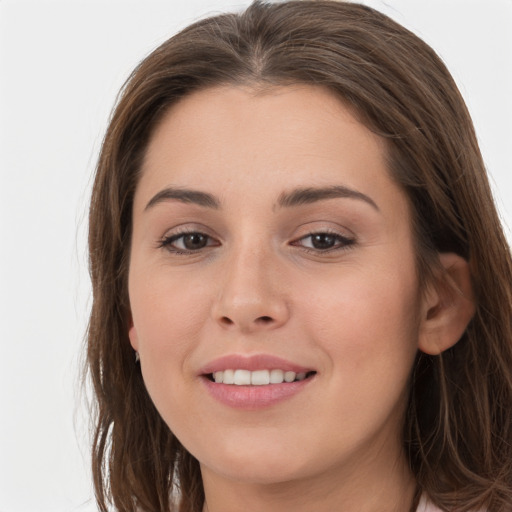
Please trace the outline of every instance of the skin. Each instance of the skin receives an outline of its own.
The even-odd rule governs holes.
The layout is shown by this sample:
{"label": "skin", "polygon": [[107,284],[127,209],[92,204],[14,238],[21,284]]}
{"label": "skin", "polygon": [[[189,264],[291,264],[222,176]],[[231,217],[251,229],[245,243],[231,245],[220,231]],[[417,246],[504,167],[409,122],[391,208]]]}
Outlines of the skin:
{"label": "skin", "polygon": [[[411,368],[423,335],[432,295],[419,293],[408,199],[386,170],[384,143],[354,118],[341,102],[323,89],[305,86],[276,88],[265,91],[225,86],[196,92],[172,107],[151,138],[134,200],[129,286],[132,320],[129,334],[133,348],[139,352],[145,385],[160,414],[181,442],[200,461],[208,512],[251,511],[408,511],[416,488],[401,447],[401,430]],[[199,371],[206,363],[229,354],[271,354],[315,370],[317,375],[296,395],[270,407],[254,410],[240,410],[220,403],[207,393]],[[279,198],[293,189],[343,186],[366,197],[333,197],[293,206],[279,206]],[[170,198],[149,202],[167,187],[192,189],[213,195],[219,203],[218,209]],[[204,233],[207,245],[182,254],[184,238],[163,246],[162,241],[185,231]],[[314,248],[311,233],[334,233],[334,245],[329,250]]]}

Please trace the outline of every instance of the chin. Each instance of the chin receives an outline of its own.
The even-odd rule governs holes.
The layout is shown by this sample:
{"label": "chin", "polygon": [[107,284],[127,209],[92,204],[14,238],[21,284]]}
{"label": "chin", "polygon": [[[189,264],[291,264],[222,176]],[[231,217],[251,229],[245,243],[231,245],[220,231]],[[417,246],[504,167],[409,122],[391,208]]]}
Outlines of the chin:
{"label": "chin", "polygon": [[203,471],[207,469],[232,481],[249,484],[257,484],[264,485],[277,484],[297,480],[307,477],[312,469],[308,465],[295,462],[291,460],[269,460],[268,458],[263,460],[244,456],[235,460],[230,459],[223,463],[218,462],[211,466],[200,463]]}
{"label": "chin", "polygon": [[297,449],[302,445],[293,443],[293,448],[284,440],[269,439],[259,442],[248,436],[245,442],[219,443],[213,454],[211,450],[195,454],[201,465],[203,471],[207,470],[232,481],[250,484],[274,484],[287,482],[308,477],[317,469],[318,464],[317,455],[312,452],[308,458],[308,450]]}

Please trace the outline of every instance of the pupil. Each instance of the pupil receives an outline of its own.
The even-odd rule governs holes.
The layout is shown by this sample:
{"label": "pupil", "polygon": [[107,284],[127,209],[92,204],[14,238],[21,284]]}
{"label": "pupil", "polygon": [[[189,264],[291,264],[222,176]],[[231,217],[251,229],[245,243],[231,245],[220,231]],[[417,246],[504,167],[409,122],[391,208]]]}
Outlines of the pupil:
{"label": "pupil", "polygon": [[199,233],[193,233],[185,236],[184,239],[184,246],[189,250],[196,250],[202,248],[206,246],[206,240],[207,242],[206,236]]}
{"label": "pupil", "polygon": [[312,245],[317,249],[325,249],[332,248],[335,244],[336,239],[334,235],[324,234],[315,234],[312,238]]}

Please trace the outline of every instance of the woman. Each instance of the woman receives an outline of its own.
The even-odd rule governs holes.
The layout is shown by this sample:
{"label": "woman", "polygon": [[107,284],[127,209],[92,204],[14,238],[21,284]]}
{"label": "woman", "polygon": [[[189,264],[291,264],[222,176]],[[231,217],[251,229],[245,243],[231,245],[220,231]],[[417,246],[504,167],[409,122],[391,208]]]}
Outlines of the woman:
{"label": "woman", "polygon": [[100,510],[107,510],[108,501],[119,511],[398,510],[512,510],[512,406],[511,257],[497,217],[469,114],[449,73],[429,46],[385,16],[359,4],[325,1],[293,1],[276,4],[255,3],[240,15],[222,15],[196,23],[162,45],[139,65],[125,86],[106,135],[98,165],[91,206],[89,239],[94,300],[89,330],[88,363],[99,403],[92,468]]}

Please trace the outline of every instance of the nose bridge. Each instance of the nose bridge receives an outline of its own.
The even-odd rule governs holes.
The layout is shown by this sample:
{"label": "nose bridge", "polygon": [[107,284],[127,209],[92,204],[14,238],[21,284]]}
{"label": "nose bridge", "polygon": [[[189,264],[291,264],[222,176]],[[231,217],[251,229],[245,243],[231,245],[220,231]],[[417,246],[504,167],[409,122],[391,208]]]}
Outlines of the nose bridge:
{"label": "nose bridge", "polygon": [[232,246],[229,256],[225,262],[223,274],[220,278],[220,289],[219,296],[213,309],[215,318],[223,327],[245,331],[250,331],[273,328],[281,325],[288,319],[288,307],[279,278],[278,259],[268,241],[251,239],[247,237]]}

